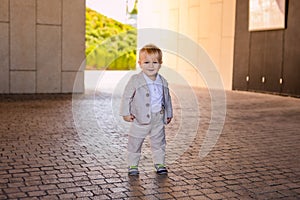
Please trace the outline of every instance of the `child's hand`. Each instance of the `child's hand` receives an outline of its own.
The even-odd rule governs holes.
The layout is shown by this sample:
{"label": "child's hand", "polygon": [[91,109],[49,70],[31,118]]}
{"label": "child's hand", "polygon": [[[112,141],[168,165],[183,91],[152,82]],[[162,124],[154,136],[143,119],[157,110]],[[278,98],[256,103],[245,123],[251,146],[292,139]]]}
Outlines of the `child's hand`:
{"label": "child's hand", "polygon": [[172,118],[167,118],[167,124],[169,124],[171,122]]}
{"label": "child's hand", "polygon": [[128,122],[134,122],[132,121],[136,118],[132,115],[126,115],[128,116],[123,116],[123,119]]}

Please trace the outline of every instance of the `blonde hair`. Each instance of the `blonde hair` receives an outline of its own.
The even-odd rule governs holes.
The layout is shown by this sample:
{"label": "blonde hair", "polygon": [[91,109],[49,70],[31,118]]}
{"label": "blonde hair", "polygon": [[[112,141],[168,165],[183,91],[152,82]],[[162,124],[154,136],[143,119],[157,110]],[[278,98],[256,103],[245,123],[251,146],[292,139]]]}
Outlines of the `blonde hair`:
{"label": "blonde hair", "polygon": [[162,53],[161,49],[156,46],[153,44],[148,44],[146,45],[140,49],[139,54],[139,60],[141,56],[141,54],[146,53],[150,55],[156,55],[159,62],[160,63],[162,63]]}

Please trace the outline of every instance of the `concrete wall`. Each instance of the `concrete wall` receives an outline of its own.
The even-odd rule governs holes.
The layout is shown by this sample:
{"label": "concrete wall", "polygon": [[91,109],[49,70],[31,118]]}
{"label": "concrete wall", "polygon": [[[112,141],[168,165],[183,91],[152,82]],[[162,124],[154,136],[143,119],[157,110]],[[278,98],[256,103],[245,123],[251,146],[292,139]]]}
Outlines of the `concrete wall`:
{"label": "concrete wall", "polygon": [[[184,77],[191,85],[205,87],[207,86],[205,79],[210,79],[212,83],[217,74],[207,67],[202,61],[198,61],[201,69],[206,71],[201,75],[194,69],[199,66],[194,66],[180,55],[182,51],[186,46],[187,42],[193,41],[205,50],[215,65],[217,72],[220,76],[225,89],[231,90],[232,86],[233,56],[235,21],[235,0],[154,0],[150,1],[146,0],[139,0],[139,12],[138,25],[139,31],[143,33],[143,29],[149,28],[160,29],[167,29],[171,31],[179,33],[178,37],[173,40],[174,38],[166,36],[161,36],[161,45],[166,42],[175,43],[174,52],[164,52],[164,65],[173,69]],[[150,42],[155,35],[140,35],[138,43],[140,45],[147,40]],[[197,50],[195,49],[186,49],[192,54]],[[195,55],[195,58],[203,59],[202,55]],[[160,35],[159,30],[156,35]],[[220,86],[216,85],[217,89]]]}
{"label": "concrete wall", "polygon": [[249,3],[245,1],[237,1],[236,10],[235,51],[234,58],[234,68],[233,89],[239,90],[265,92],[279,94],[296,96],[300,97],[300,72],[299,68],[300,60],[300,50],[299,46],[300,36],[300,28],[299,23],[300,15],[299,11],[300,7],[300,0],[288,0],[286,7],[286,25],[285,29],[279,30],[274,30],[248,31],[249,11]]}
{"label": "concrete wall", "polygon": [[84,92],[83,68],[80,68],[85,57],[85,0],[18,0],[0,0],[0,93],[61,93]]}
{"label": "concrete wall", "polygon": [[[0,0],[0,93],[61,93],[84,92],[84,66],[85,32],[85,0]],[[188,49],[191,53],[193,58],[199,59],[198,66],[193,65],[180,55],[185,50],[187,41],[192,41],[205,50],[215,65],[217,72],[220,76],[226,90],[232,88],[233,44],[234,39],[235,9],[235,0],[151,0],[139,0],[139,29],[147,28],[164,29],[181,34],[174,40],[169,40],[168,36],[162,38],[162,40],[175,44],[174,52],[164,52],[164,64],[183,76],[191,85],[206,87],[208,78],[213,83],[217,73],[204,63],[200,54],[194,55],[193,49]],[[196,69],[199,65],[203,71],[198,74]]]}

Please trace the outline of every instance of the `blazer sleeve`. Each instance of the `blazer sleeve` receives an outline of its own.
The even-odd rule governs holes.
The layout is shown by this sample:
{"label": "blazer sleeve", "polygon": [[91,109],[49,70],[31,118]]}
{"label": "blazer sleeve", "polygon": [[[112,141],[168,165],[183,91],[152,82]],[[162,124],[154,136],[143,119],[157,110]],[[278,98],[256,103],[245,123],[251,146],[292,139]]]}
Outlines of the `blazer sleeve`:
{"label": "blazer sleeve", "polygon": [[122,116],[126,116],[131,114],[131,103],[135,94],[136,88],[135,90],[134,77],[131,77],[126,86],[123,94],[121,99],[120,110],[120,115]]}
{"label": "blazer sleeve", "polygon": [[164,121],[166,124],[167,118],[172,118],[173,116],[173,112],[171,96],[169,90],[169,88],[167,80],[163,77],[162,77],[164,89],[163,88],[164,92],[164,100],[165,114],[164,119],[165,117]]}
{"label": "blazer sleeve", "polygon": [[167,93],[165,98],[167,99],[165,99],[166,103],[165,101],[166,105],[166,114],[167,116],[165,117],[171,118],[173,117],[173,113],[172,102],[171,97],[169,92],[169,88],[167,86],[166,90],[166,94]]}

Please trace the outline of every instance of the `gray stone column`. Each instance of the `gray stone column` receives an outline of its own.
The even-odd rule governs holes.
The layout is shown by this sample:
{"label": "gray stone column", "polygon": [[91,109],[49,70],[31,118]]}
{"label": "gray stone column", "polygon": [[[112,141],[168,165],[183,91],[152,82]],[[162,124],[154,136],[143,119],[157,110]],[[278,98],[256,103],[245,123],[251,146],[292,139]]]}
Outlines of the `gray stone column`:
{"label": "gray stone column", "polygon": [[70,93],[74,92],[79,93],[84,92],[84,67],[85,51],[85,0],[0,0],[0,80],[0,93]]}

